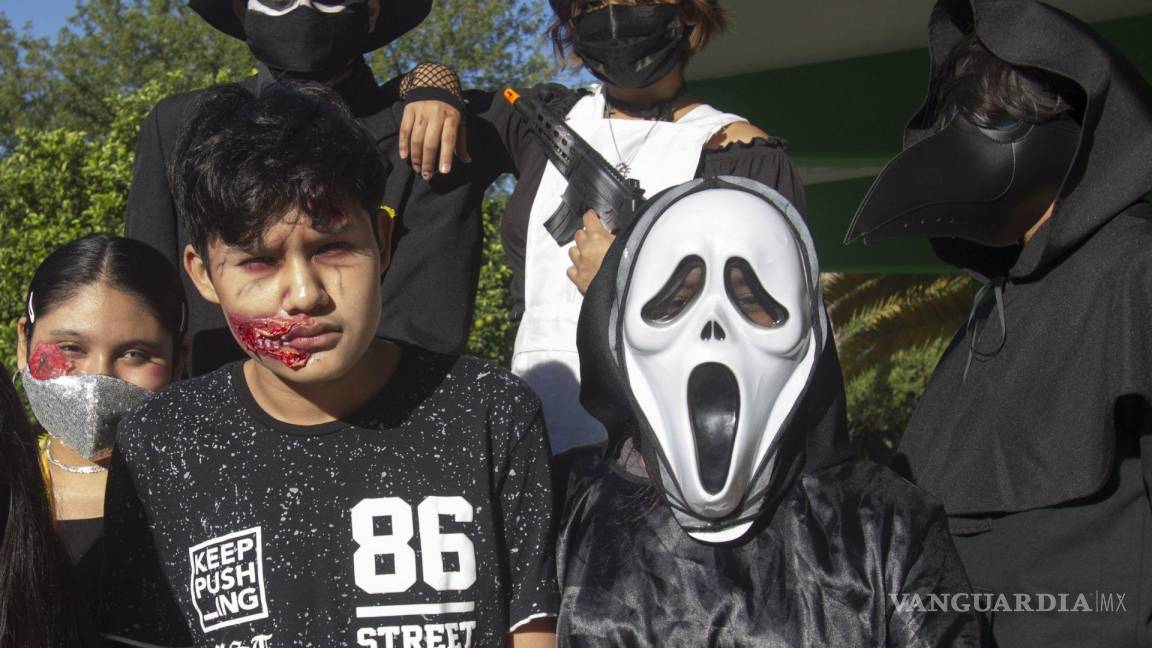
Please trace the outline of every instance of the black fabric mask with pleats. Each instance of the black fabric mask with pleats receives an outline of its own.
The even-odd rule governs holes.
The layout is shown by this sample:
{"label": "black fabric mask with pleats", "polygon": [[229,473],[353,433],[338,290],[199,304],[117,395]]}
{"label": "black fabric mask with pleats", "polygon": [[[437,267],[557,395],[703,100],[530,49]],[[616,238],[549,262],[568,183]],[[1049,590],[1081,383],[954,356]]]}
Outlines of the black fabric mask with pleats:
{"label": "black fabric mask with pleats", "polygon": [[677,5],[659,3],[640,5],[609,5],[602,9],[582,14],[575,19],[572,36],[574,49],[591,73],[604,82],[623,88],[641,88],[651,85],[668,74],[683,61],[685,50],[685,27],[681,20],[681,8]]}
{"label": "black fabric mask with pleats", "polygon": [[304,4],[278,16],[249,9],[244,16],[244,28],[249,46],[255,57],[274,72],[308,76],[314,78],[337,74],[364,51],[369,32],[368,8],[366,3],[344,3],[339,12],[322,12]]}

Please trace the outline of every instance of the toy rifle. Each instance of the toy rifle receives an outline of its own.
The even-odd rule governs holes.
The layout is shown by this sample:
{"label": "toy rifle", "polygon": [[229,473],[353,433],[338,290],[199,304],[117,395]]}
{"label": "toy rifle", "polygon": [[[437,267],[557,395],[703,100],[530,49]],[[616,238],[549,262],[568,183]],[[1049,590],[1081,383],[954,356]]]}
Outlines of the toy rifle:
{"label": "toy rifle", "polygon": [[597,213],[607,230],[614,232],[628,225],[634,218],[637,210],[643,200],[644,193],[637,180],[626,178],[578,134],[568,126],[565,120],[550,110],[540,98],[522,101],[517,92],[508,87],[503,93],[505,98],[520,114],[544,146],[547,157],[568,182],[560,205],[544,226],[560,246],[573,241],[574,233],[582,227],[582,215],[590,208]]}

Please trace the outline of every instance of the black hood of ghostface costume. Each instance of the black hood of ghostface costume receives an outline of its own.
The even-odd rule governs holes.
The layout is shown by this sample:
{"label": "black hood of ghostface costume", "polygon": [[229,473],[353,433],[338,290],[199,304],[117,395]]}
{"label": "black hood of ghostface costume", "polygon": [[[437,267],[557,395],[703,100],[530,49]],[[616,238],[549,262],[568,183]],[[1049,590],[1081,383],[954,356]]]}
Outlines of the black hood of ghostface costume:
{"label": "black hood of ghostface costume", "polygon": [[[353,54],[364,54],[386,46],[420,24],[427,16],[431,10],[432,0],[381,0],[380,12],[375,29],[359,38],[359,51]],[[248,41],[243,19],[235,14],[232,0],[189,0],[188,6],[212,26],[223,33],[243,41]]]}
{"label": "black hood of ghostface costume", "polygon": [[[650,478],[664,493],[684,529],[709,532],[735,527],[738,520],[770,520],[777,503],[793,486],[801,474],[843,462],[854,455],[847,437],[844,389],[837,355],[824,309],[814,245],[801,217],[784,198],[759,182],[737,177],[701,178],[663,191],[646,202],[634,222],[615,239],[585,296],[579,320],[577,342],[581,363],[581,404],[607,427],[609,457],[616,457],[629,439],[639,444]],[[815,289],[808,321],[813,337],[814,360],[804,375],[803,389],[792,405],[774,441],[776,459],[770,470],[759,471],[739,508],[726,519],[706,519],[676,506],[676,488],[658,468],[667,462],[654,438],[650,422],[634,393],[625,356],[624,312],[632,273],[641,255],[661,252],[643,250],[646,236],[671,207],[684,198],[709,189],[733,189],[745,192],[787,207],[785,214],[806,268],[807,280]],[[752,404],[735,402],[729,387],[734,379],[727,367],[705,362],[692,369],[685,384],[685,397],[689,402],[700,462],[709,460],[708,455],[723,456],[727,440],[716,442],[702,440],[723,435],[715,430],[715,420],[744,415],[736,411]],[[701,477],[705,491],[714,492],[727,473]],[[702,339],[712,335],[734,335],[715,326],[700,334]]]}
{"label": "black hood of ghostface costume", "polygon": [[[1021,151],[1016,173],[1033,173],[1045,158],[1071,157],[1065,174],[1050,172],[1050,177],[1063,177],[1058,187],[1052,187],[1057,202],[1052,217],[1024,247],[993,240],[994,234],[961,238],[936,237],[931,240],[938,256],[946,262],[975,272],[980,278],[1006,276],[1019,280],[1040,275],[1082,244],[1106,222],[1152,190],[1152,99],[1147,81],[1109,43],[1076,18],[1043,3],[1030,0],[940,0],[931,15],[929,49],[932,81],[925,101],[905,129],[903,162],[908,163],[937,134],[936,79],[952,48],[972,31],[994,56],[1014,66],[1035,68],[1072,82],[1079,91],[1079,134],[1072,138],[1057,136],[1041,151]],[[990,201],[1003,194],[1004,186],[993,186],[1003,177],[968,192],[968,204],[948,209],[917,210],[893,197],[892,187],[882,187],[883,172],[856,217],[868,216],[869,226],[854,221],[848,239],[886,230],[882,237],[891,238],[895,229],[911,226],[913,236],[923,214],[959,220],[978,217],[982,201]],[[950,177],[939,178],[940,202],[947,202],[969,175],[962,168],[940,169]],[[902,162],[898,156],[885,171]]]}

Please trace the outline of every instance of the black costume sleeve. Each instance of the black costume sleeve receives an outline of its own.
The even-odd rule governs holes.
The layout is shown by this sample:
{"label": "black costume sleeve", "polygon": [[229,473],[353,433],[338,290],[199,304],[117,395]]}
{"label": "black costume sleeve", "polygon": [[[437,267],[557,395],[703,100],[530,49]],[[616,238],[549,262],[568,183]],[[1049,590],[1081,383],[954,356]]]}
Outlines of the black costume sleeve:
{"label": "black costume sleeve", "polygon": [[536,618],[557,616],[559,607],[559,595],[556,582],[555,543],[557,535],[558,516],[554,506],[552,491],[551,455],[541,409],[537,408],[531,421],[508,452],[497,494],[506,545],[504,553],[507,557],[511,598],[508,605],[509,632]]}
{"label": "black costume sleeve", "polygon": [[100,629],[108,647],[149,645],[172,647],[193,645],[186,622],[161,567],[161,562],[151,531],[148,512],[139,495],[148,489],[142,475],[134,470],[128,452],[118,440],[109,471],[105,500],[105,555],[101,598]]}
{"label": "black costume sleeve", "polygon": [[[511,104],[502,96],[502,92],[482,92],[473,91],[465,93],[469,108],[471,145],[470,152],[475,161],[478,155],[486,162],[503,172],[512,173],[519,179],[523,171],[536,167],[531,162],[544,159],[542,148],[537,144],[531,131]],[[526,99],[543,98],[547,105],[559,114],[566,114],[583,94],[559,84],[548,83],[517,90]]]}
{"label": "black costume sleeve", "polygon": [[802,215],[807,216],[806,196],[801,178],[787,155],[783,141],[777,138],[756,138],[749,142],[733,142],[719,149],[704,151],[697,177],[728,175],[744,177],[756,180],[774,188],[792,203]]}
{"label": "black costume sleeve", "polygon": [[473,154],[472,164],[455,163],[450,174],[436,174],[426,181],[412,170],[410,161],[399,159],[398,130],[403,117],[404,102],[396,102],[390,108],[386,125],[371,130],[378,133],[377,145],[389,168],[383,204],[394,211],[391,262],[384,276],[382,318],[378,332],[381,336],[408,342],[442,353],[464,353],[471,326],[481,259],[482,229],[481,210],[485,191],[501,172],[489,159]]}
{"label": "black costume sleeve", "polygon": [[180,254],[178,247],[178,230],[179,226],[167,176],[168,157],[161,133],[161,112],[169,107],[162,101],[148,115],[142,124],[137,138],[132,181],[128,196],[125,229],[126,236],[143,242],[158,250],[177,267]]}
{"label": "black costume sleeve", "polygon": [[[523,311],[524,275],[527,224],[533,202],[548,161],[544,150],[516,111],[499,92],[468,92],[470,152],[474,161],[514,175],[517,179],[516,187],[508,198],[500,225],[502,241],[508,266],[513,270],[511,290],[514,299],[510,315],[511,321],[518,321]],[[525,89],[517,89],[523,98],[544,97],[549,107],[558,114],[567,114],[586,92],[555,84],[542,84]]]}

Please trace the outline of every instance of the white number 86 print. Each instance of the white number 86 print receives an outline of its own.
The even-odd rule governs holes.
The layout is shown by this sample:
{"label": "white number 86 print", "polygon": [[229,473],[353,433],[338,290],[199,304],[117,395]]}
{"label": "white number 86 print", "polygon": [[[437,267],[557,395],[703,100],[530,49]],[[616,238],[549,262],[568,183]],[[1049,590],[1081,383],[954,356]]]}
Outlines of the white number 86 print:
{"label": "white number 86 print", "polygon": [[[353,538],[359,546],[353,557],[355,582],[365,592],[373,594],[397,593],[408,590],[417,580],[416,552],[409,543],[414,534],[412,508],[406,501],[396,497],[364,499],[351,509]],[[429,496],[416,507],[419,525],[421,565],[424,582],[438,591],[459,591],[469,588],[476,580],[475,548],[472,542],[464,533],[441,533],[440,515],[450,516],[455,522],[472,522],[474,509],[462,496]],[[381,574],[377,571],[376,558],[385,555],[393,556],[393,573]],[[376,534],[374,521],[378,518],[389,518],[392,532],[386,534]],[[444,553],[456,553],[459,568],[454,571],[445,571]]]}

